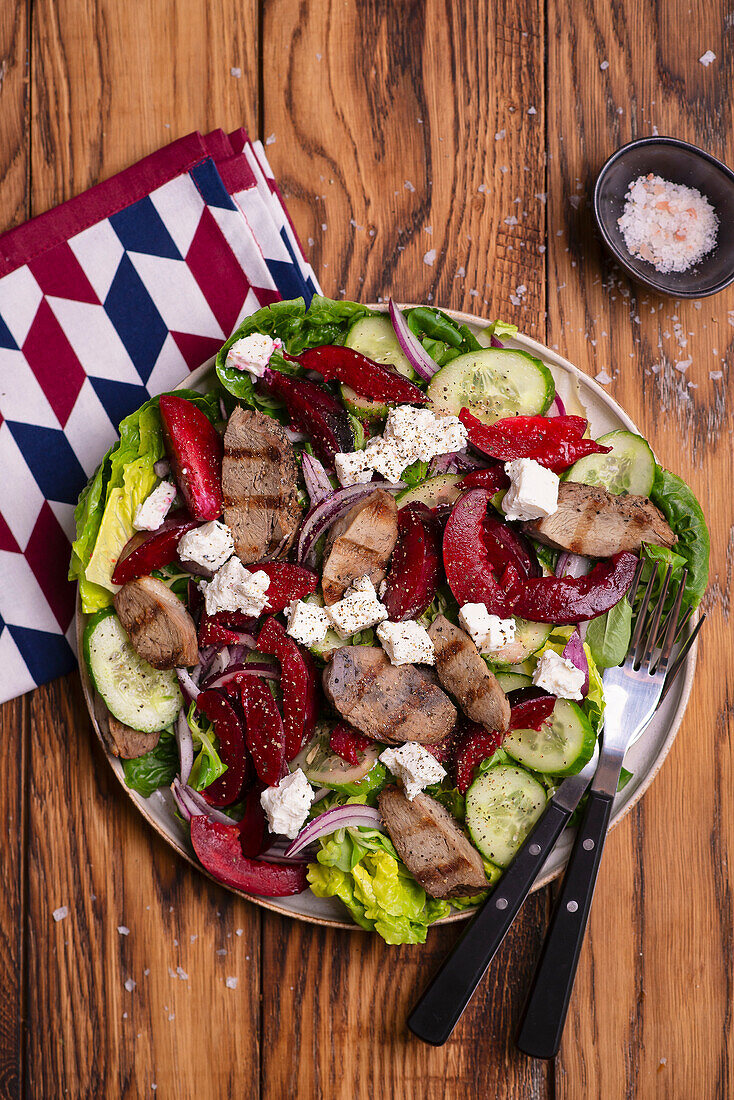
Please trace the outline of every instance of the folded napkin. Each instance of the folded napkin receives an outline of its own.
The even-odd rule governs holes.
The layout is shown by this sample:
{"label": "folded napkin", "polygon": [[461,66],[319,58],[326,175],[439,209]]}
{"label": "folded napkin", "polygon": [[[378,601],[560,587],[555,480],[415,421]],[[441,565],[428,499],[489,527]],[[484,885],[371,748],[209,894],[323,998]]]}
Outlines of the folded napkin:
{"label": "folded napkin", "polygon": [[240,130],[229,136],[221,130],[184,137],[68,202],[0,236],[0,688],[0,702],[12,698],[74,668],[74,587],[66,580],[77,496],[115,437],[118,422],[151,396],[173,387],[215,352],[243,317],[276,300],[319,292],[316,278],[301,249],[261,147]]}

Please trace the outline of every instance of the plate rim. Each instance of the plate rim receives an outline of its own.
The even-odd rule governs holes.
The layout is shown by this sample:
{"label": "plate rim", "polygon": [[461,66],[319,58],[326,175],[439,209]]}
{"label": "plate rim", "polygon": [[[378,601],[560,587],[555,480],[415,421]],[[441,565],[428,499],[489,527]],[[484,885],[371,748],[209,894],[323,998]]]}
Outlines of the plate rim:
{"label": "plate rim", "polygon": [[[226,885],[209,873],[188,849],[159,823],[147,805],[148,800],[125,784],[120,759],[111,753],[101,731],[95,710],[94,691],[85,662],[80,658],[79,670],[83,693],[90,720],[109,765],[124,791],[138,811],[159,836],[180,856],[199,872],[223,889],[260,907],[289,918],[334,929],[359,932],[368,931],[355,923],[300,912],[287,908],[276,899],[249,894]],[[688,655],[678,703],[657,756],[631,798],[612,813],[609,829],[614,829],[637,804],[652,784],[666,759],[680,729],[690,698],[697,660],[698,644],[697,638]],[[530,351],[543,361],[566,372],[579,383],[588,387],[615,416],[631,431],[642,435],[633,420],[605,389],[567,359],[533,338],[519,333],[511,339],[524,350]],[[212,357],[181,380],[175,389],[196,386],[214,367],[216,357]],[[445,309],[446,314],[462,323],[485,328],[492,322],[465,311]],[[77,584],[75,627],[78,652],[83,653],[83,636],[86,617],[81,610],[79,592]],[[560,876],[565,866],[565,861],[556,870],[537,877],[530,892],[541,889]],[[437,921],[435,925],[452,923],[468,919],[477,911],[473,908],[451,914]],[[385,313],[381,304],[368,303],[366,307]],[[399,308],[411,308],[414,303],[399,303]],[[697,621],[697,610],[691,621]]]}

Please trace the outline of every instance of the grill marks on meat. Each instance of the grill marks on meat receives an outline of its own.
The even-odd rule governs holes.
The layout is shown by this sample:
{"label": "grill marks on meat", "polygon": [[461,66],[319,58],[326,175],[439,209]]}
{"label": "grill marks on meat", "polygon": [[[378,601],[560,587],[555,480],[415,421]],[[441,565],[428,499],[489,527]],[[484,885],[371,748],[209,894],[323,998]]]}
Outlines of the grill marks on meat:
{"label": "grill marks on meat", "polygon": [[380,488],[356,505],[331,527],[325,547],[322,581],[325,604],[330,605],[340,599],[353,581],[368,575],[375,587],[385,578],[388,565],[398,538],[397,506],[393,496]]}
{"label": "grill marks on meat", "polygon": [[298,469],[294,451],[281,425],[261,412],[237,407],[230,417],[224,437],[224,454],[222,468],[222,482],[225,522],[232,532],[237,554],[244,564],[281,556],[291,545],[301,518],[297,492]]}
{"label": "grill marks on meat", "polygon": [[155,668],[164,670],[195,665],[198,661],[198,645],[195,624],[182,602],[175,596],[163,582],[149,575],[128,582],[114,595],[114,605],[121,623],[138,655]]}
{"label": "grill marks on meat", "polygon": [[424,793],[419,794],[411,802],[396,786],[389,786],[380,793],[378,800],[380,812],[391,839],[401,859],[427,893],[436,898],[472,896],[488,886],[481,857],[461,830],[455,819],[439,802]]}
{"label": "grill marks on meat", "polygon": [[413,665],[393,666],[380,647],[344,646],[337,651],[323,673],[324,690],[331,704],[351,725],[370,738],[388,744],[397,744],[413,741],[428,745],[437,743],[449,734],[456,724],[457,712],[450,700],[428,673]]}
{"label": "grill marks on meat", "polygon": [[544,519],[523,523],[525,533],[552,547],[585,556],[606,558],[623,551],[638,551],[644,541],[671,548],[678,539],[659,510],[648,498],[634,495],[615,495],[600,487],[568,481],[559,484],[558,511]]}
{"label": "grill marks on meat", "polygon": [[441,685],[457,699],[461,708],[470,719],[492,730],[506,731],[509,727],[510,717],[510,705],[494,674],[489,670],[470,637],[466,633],[443,616],[439,614],[430,626],[428,631],[434,643],[436,658],[436,668]]}

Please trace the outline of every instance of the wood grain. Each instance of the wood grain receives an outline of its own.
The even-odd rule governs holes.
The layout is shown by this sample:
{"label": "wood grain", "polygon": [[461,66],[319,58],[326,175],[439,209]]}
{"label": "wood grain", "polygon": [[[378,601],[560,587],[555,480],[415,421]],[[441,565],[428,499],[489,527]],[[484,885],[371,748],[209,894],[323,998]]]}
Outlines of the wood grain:
{"label": "wood grain", "polygon": [[[558,1098],[731,1096],[734,1085],[732,1058],[732,899],[726,869],[734,838],[731,723],[731,535],[734,518],[731,438],[732,426],[730,374],[734,296],[731,291],[700,302],[678,302],[642,292],[613,269],[594,236],[589,200],[596,172],[620,143],[659,131],[698,143],[731,164],[734,158],[731,104],[724,91],[732,79],[732,62],[723,6],[705,3],[658,5],[644,0],[615,7],[598,0],[552,0],[548,8],[549,258],[549,342],[592,376],[603,369],[614,379],[607,388],[636,421],[664,463],[685,478],[700,497],[712,528],[712,584],[705,604],[711,619],[704,630],[693,697],[670,758],[645,798],[609,840],[557,1072]],[[717,55],[716,67],[706,68],[697,61],[707,48]]]}
{"label": "wood grain", "polygon": [[[499,13],[493,4],[304,5],[292,0],[267,0],[264,16],[264,133],[276,137],[267,150],[304,237],[311,239],[316,270],[327,294],[374,300],[391,293],[399,300],[428,301],[512,320],[521,315],[527,331],[545,336],[544,236],[545,206],[534,194],[545,192],[543,100],[544,52],[542,6],[527,3]],[[531,1098],[548,1096],[547,1067],[532,1064],[512,1048],[511,1031],[546,916],[543,895],[528,902],[483,987],[446,1049],[429,1050],[406,1032],[405,1017],[429,975],[458,933],[457,928],[432,931],[427,947],[390,947],[362,936],[327,933],[268,917],[263,927],[263,992],[263,1096],[375,1097],[456,1097],[471,1094]],[[284,1012],[283,997],[293,991],[293,1012]]]}

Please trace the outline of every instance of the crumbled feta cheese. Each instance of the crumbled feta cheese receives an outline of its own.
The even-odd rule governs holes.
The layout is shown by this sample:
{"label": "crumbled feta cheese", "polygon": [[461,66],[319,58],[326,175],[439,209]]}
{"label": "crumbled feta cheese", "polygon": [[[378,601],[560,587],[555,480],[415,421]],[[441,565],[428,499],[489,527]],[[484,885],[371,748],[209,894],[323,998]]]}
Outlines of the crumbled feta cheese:
{"label": "crumbled feta cheese", "polygon": [[282,346],[279,339],[274,340],[268,335],[257,333],[253,333],[238,340],[228,349],[225,366],[248,372],[253,377],[257,378],[262,377],[274,351]]}
{"label": "crumbled feta cheese", "polygon": [[399,481],[403,470],[408,463],[405,456],[394,441],[376,437],[369,442],[363,452],[365,459],[369,464],[370,468],[381,475],[389,482],[395,482]]}
{"label": "crumbled feta cheese", "polygon": [[294,600],[290,603],[288,612],[287,633],[299,643],[308,647],[319,644],[324,641],[330,624],[329,617],[322,607],[299,600]]}
{"label": "crumbled feta cheese", "polygon": [[464,449],[467,444],[467,430],[461,422],[458,417],[451,415],[437,418],[433,432],[434,444],[432,457],[455,452]]}
{"label": "crumbled feta cheese", "polygon": [[177,548],[178,556],[181,561],[189,561],[215,572],[234,554],[234,541],[231,531],[225,524],[215,520],[187,532],[179,540]]}
{"label": "crumbled feta cheese", "polygon": [[585,679],[585,673],[572,662],[550,649],[545,651],[539,659],[533,677],[533,684],[560,698],[570,699],[579,701],[583,698],[582,689]]}
{"label": "crumbled feta cheese", "polygon": [[359,631],[371,628],[389,617],[387,610],[379,600],[373,584],[369,577],[365,576],[352,584],[343,598],[326,609],[329,618],[342,639],[346,639]]}
{"label": "crumbled feta cheese", "polygon": [[334,459],[337,476],[341,485],[345,487],[369,482],[374,472],[365,459],[365,450],[345,453],[336,453]]}
{"label": "crumbled feta cheese", "polygon": [[261,793],[260,800],[267,817],[270,832],[295,839],[307,818],[314,796],[314,791],[302,770],[298,768],[292,773],[286,776],[275,785],[267,788]]}
{"label": "crumbled feta cheese", "polygon": [[200,586],[205,598],[205,610],[209,616],[220,611],[240,611],[257,618],[267,606],[267,593],[270,583],[268,574],[260,570],[252,573],[245,568],[238,557],[231,557],[215,574],[211,582],[202,582]]}
{"label": "crumbled feta cheese", "polygon": [[177,494],[176,486],[168,481],[162,481],[136,509],[133,522],[134,527],[138,530],[144,530],[155,531],[161,526],[166,517]]}
{"label": "crumbled feta cheese", "polygon": [[428,785],[441,782],[447,772],[431,753],[420,744],[413,742],[408,742],[398,748],[387,749],[379,755],[379,760],[384,763],[403,786],[406,797],[411,801]]}
{"label": "crumbled feta cheese", "polygon": [[392,664],[396,665],[413,664],[435,664],[435,650],[433,642],[424,626],[414,621],[398,622],[384,621],[377,626],[376,634]]}
{"label": "crumbled feta cheese", "polygon": [[502,507],[507,519],[528,521],[549,516],[557,511],[559,476],[532,459],[523,458],[504,463],[504,469],[512,482],[504,497]]}
{"label": "crumbled feta cheese", "polygon": [[496,615],[489,613],[485,603],[466,603],[459,611],[459,621],[461,625],[471,637],[480,652],[500,655],[502,649],[515,640],[516,624],[514,619],[503,619]]}
{"label": "crumbled feta cheese", "polygon": [[384,431],[384,439],[393,441],[406,457],[410,456],[410,462],[417,460],[429,461],[432,456],[434,438],[433,434],[436,421],[436,417],[431,410],[404,405],[391,409],[387,418]]}

